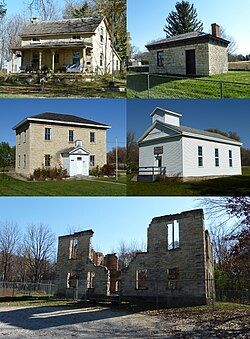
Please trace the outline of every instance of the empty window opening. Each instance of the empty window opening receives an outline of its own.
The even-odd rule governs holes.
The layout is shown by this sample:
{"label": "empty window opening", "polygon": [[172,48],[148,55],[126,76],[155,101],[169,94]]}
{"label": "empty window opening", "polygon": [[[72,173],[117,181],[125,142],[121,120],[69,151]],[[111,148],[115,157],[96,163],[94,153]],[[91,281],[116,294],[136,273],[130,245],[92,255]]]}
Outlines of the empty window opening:
{"label": "empty window opening", "polygon": [[146,289],[148,288],[147,283],[147,269],[140,269],[136,271],[136,289],[142,289],[140,290]]}
{"label": "empty window opening", "polygon": [[176,268],[172,268],[167,270],[167,285],[168,289],[172,289],[173,290],[178,288],[179,282],[179,269],[177,266]]}
{"label": "empty window opening", "polygon": [[168,250],[172,250],[178,248],[179,248],[179,223],[175,220],[173,223],[169,224],[168,225]]}
{"label": "empty window opening", "polygon": [[233,167],[233,161],[232,150],[229,150],[229,167]]}
{"label": "empty window opening", "polygon": [[73,130],[69,130],[69,136],[68,134],[69,138],[69,142],[73,142],[74,140],[74,131]]}
{"label": "empty window opening", "polygon": [[67,288],[76,288],[78,284],[78,278],[76,274],[77,273],[70,272],[69,274],[68,272],[67,279]]}
{"label": "empty window opening", "polygon": [[219,149],[217,148],[215,148],[215,167],[219,167]]}
{"label": "empty window opening", "polygon": [[88,272],[87,275],[87,288],[89,289],[94,288],[94,284],[95,272]]}
{"label": "empty window opening", "polygon": [[49,141],[50,139],[51,141],[51,128],[45,128],[45,140]]}
{"label": "empty window opening", "polygon": [[164,65],[164,52],[162,51],[158,51],[157,54],[157,66],[159,67],[163,67]]}
{"label": "empty window opening", "polygon": [[201,167],[203,166],[203,150],[202,146],[198,146],[198,166]]}
{"label": "empty window opening", "polygon": [[74,239],[70,240],[70,250],[69,259],[77,259],[77,251],[78,243],[78,239]]}

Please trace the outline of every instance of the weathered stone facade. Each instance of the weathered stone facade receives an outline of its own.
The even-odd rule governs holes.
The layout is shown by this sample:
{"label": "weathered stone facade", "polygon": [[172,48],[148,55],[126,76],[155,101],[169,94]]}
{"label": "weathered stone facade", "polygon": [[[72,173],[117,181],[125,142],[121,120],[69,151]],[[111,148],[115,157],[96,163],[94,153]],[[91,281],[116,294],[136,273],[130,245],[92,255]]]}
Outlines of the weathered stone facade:
{"label": "weathered stone facade", "polygon": [[[157,217],[152,219],[148,229],[148,237],[147,252],[138,253],[125,269],[119,271],[117,255],[113,254],[104,256],[92,250],[90,241],[93,231],[86,231],[64,236],[59,238],[57,273],[59,290],[59,295],[72,295],[75,289],[67,285],[67,278],[71,272],[77,277],[78,297],[83,298],[89,296],[95,297],[119,294],[122,300],[135,300],[162,303],[166,303],[173,306],[178,305],[205,304],[214,298],[214,271],[212,249],[209,234],[205,231],[203,210],[199,209],[178,214]],[[71,242],[77,238],[77,258],[71,259],[70,254]],[[90,271],[95,276],[91,289],[88,288]]]}
{"label": "weathered stone facade", "polygon": [[[213,295],[213,259],[208,232],[204,229],[204,221],[203,210],[195,210],[173,215],[169,215],[153,218],[148,229],[148,241],[147,252],[138,254],[126,269],[122,270],[122,284],[121,295],[125,298],[139,299],[152,301],[165,302],[172,305],[203,304],[207,303]],[[169,249],[168,239],[170,235],[169,230],[174,224],[179,225],[179,236],[174,239],[174,248]],[[140,288],[137,286],[138,270],[144,270],[146,273],[146,286]]]}
{"label": "weathered stone facade", "polygon": [[[33,173],[35,168],[42,168],[45,164],[45,155],[50,155],[50,167],[58,167],[63,166],[62,151],[75,145],[75,140],[81,140],[84,148],[88,150],[95,158],[95,165],[90,167],[100,166],[100,167],[106,164],[106,134],[107,128],[100,126],[80,126],[76,124],[70,124],[52,123],[44,121],[40,122],[28,121],[16,129],[16,159],[15,172],[27,176]],[[45,140],[45,128],[49,128],[51,132],[51,140]],[[69,130],[73,132],[74,137],[73,141],[69,141]],[[90,133],[94,133],[95,137],[94,143],[90,139]]]}

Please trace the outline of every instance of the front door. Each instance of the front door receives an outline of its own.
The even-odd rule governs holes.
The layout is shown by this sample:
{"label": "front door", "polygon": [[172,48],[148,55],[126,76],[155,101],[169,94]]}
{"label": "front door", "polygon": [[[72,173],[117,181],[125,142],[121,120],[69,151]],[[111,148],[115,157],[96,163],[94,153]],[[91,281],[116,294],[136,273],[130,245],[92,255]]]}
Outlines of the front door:
{"label": "front door", "polygon": [[186,74],[189,75],[195,75],[196,73],[196,64],[195,51],[194,49],[192,50],[186,50]]}
{"label": "front door", "polygon": [[81,156],[77,157],[76,168],[76,174],[79,175],[83,175],[83,157],[79,157]]}

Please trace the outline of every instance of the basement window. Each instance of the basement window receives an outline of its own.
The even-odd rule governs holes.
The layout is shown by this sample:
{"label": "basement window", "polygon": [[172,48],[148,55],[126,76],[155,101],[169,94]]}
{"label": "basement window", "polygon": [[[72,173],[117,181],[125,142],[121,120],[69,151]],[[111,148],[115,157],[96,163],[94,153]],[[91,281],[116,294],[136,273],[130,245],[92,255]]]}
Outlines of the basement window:
{"label": "basement window", "polygon": [[140,269],[136,271],[136,289],[141,290],[147,289],[148,288],[147,283],[147,269]]}
{"label": "basement window", "polygon": [[203,167],[203,150],[202,146],[198,146],[198,165],[199,167]]}
{"label": "basement window", "polygon": [[78,283],[78,279],[75,273],[70,272],[69,274],[68,272],[67,279],[67,288],[76,288]]}
{"label": "basement window", "polygon": [[72,239],[70,240],[69,259],[77,259],[78,245],[78,239],[74,238],[76,239]]}
{"label": "basement window", "polygon": [[95,272],[88,272],[87,275],[87,288],[90,289],[94,288],[94,284]]}
{"label": "basement window", "polygon": [[233,161],[232,150],[229,150],[229,167],[233,167]]}
{"label": "basement window", "polygon": [[180,268],[176,267],[167,270],[167,279],[168,289],[174,290],[178,288],[179,282],[179,269]]}
{"label": "basement window", "polygon": [[179,248],[179,224],[176,220],[172,223],[167,225],[168,229],[168,250],[172,250],[178,248]]}
{"label": "basement window", "polygon": [[219,149],[217,148],[215,148],[215,167],[219,167]]}

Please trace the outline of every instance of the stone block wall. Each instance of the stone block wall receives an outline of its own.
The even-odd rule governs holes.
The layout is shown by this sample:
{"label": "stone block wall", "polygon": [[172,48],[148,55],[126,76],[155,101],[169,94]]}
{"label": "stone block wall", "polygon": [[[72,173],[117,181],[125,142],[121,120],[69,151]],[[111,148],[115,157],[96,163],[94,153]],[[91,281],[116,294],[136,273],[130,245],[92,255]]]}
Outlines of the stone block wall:
{"label": "stone block wall", "polygon": [[214,44],[209,44],[209,75],[220,74],[228,72],[228,54],[227,50],[228,49],[223,46]]}

